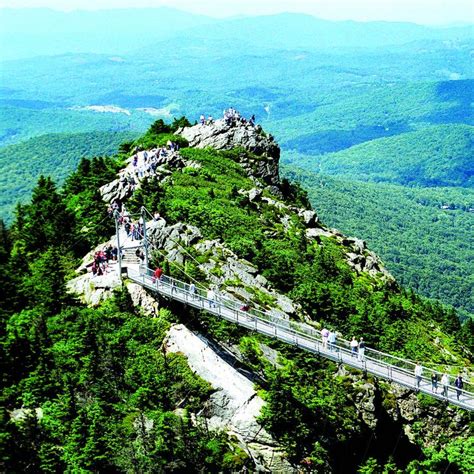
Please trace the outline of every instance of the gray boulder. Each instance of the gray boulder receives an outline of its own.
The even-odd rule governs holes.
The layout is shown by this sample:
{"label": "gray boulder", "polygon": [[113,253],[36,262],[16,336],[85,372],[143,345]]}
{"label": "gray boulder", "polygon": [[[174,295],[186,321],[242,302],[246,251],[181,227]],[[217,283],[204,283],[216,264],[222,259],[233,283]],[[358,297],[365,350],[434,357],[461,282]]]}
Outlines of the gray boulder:
{"label": "gray boulder", "polygon": [[251,152],[255,156],[254,158],[241,154],[240,159],[240,163],[249,175],[261,179],[268,185],[278,186],[279,182],[279,169],[278,165],[280,156],[280,149],[271,136],[267,136],[260,128],[247,124],[238,124],[234,126],[227,125],[224,120],[217,120],[213,124],[207,125],[197,125],[180,129],[176,133],[187,139],[191,147],[200,148],[204,148],[211,147],[218,150],[229,150],[240,147]]}

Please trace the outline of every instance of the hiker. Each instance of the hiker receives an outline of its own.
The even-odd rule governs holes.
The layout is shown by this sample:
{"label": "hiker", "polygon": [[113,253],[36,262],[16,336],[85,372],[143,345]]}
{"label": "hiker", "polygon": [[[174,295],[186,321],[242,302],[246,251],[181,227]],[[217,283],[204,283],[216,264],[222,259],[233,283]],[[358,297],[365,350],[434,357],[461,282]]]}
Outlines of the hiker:
{"label": "hiker", "polygon": [[351,353],[352,357],[356,357],[357,356],[358,348],[358,344],[359,346],[357,339],[354,337],[353,337],[350,344],[351,349]]}
{"label": "hiker", "polygon": [[461,374],[458,374],[457,378],[455,380],[454,384],[456,388],[456,390],[457,400],[459,401],[461,393],[462,393],[463,385],[463,380]]}
{"label": "hiker", "polygon": [[107,262],[107,263],[111,260],[113,260],[113,250],[112,245],[109,245],[105,250],[105,254]]}
{"label": "hiker", "polygon": [[209,307],[216,307],[216,303],[215,301],[216,295],[213,289],[211,288],[209,288],[207,294],[208,304],[209,302]]}
{"label": "hiker", "polygon": [[434,371],[431,375],[432,392],[435,393],[437,393],[438,378],[438,374],[435,372]]}
{"label": "hiker", "polygon": [[195,284],[193,283],[192,282],[189,286],[189,293],[191,294],[191,298],[194,300],[195,299],[197,295],[195,294],[197,293]]}
{"label": "hiker", "polygon": [[321,331],[322,343],[324,349],[327,349],[329,333],[329,331],[327,328],[323,328]]}
{"label": "hiker", "polygon": [[443,396],[447,398],[448,396],[449,376],[445,373],[444,372],[441,378],[441,383],[443,392]]}
{"label": "hiker", "polygon": [[207,125],[212,125],[214,122],[212,115],[209,115],[207,121]]}
{"label": "hiker", "polygon": [[205,125],[205,116],[202,114],[201,113],[200,120],[201,125]]}
{"label": "hiker", "polygon": [[362,337],[361,337],[359,342],[358,349],[358,359],[360,362],[364,361],[365,349],[365,343]]}
{"label": "hiker", "polygon": [[420,386],[420,383],[422,379],[423,368],[419,362],[417,362],[414,370],[416,386],[419,391]]}
{"label": "hiker", "polygon": [[159,267],[157,267],[154,272],[152,278],[152,283],[153,283],[157,282],[159,286],[159,284],[163,274],[163,270]]}
{"label": "hiker", "polygon": [[135,253],[136,257],[141,261],[142,264],[144,262],[145,256],[143,252],[140,248],[138,248]]}
{"label": "hiker", "polygon": [[329,333],[328,340],[329,350],[331,350],[331,351],[335,349],[337,334],[336,336],[336,332],[331,330]]}

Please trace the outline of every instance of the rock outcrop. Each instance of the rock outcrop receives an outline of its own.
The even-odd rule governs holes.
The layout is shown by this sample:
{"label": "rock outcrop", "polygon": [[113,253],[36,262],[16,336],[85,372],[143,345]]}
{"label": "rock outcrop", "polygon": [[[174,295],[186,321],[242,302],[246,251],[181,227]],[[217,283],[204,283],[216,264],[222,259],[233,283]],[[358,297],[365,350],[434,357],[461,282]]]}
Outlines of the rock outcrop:
{"label": "rock outcrop", "polygon": [[379,257],[374,253],[368,250],[365,241],[357,238],[347,237],[336,229],[327,228],[319,222],[319,218],[314,210],[289,205],[283,202],[263,195],[263,191],[257,187],[250,190],[239,190],[240,194],[245,196],[259,209],[263,209],[263,205],[271,206],[277,209],[281,215],[280,220],[287,232],[292,228],[292,221],[291,216],[297,215],[305,230],[307,240],[321,242],[321,237],[330,238],[341,244],[344,249],[347,262],[352,269],[359,273],[367,273],[372,276],[388,281],[395,282],[393,277],[384,266]]}
{"label": "rock outcrop", "polygon": [[279,167],[280,149],[272,136],[265,133],[260,126],[254,126],[248,123],[244,124],[229,125],[222,119],[216,121],[211,124],[199,125],[179,129],[176,133],[185,138],[191,147],[200,148],[211,147],[218,150],[230,150],[236,148],[242,148],[252,153],[256,157],[248,157],[245,153],[239,156],[240,163],[250,176],[260,179],[266,184],[272,186],[279,186]]}
{"label": "rock outcrop", "polygon": [[99,190],[104,201],[108,203],[113,203],[114,201],[123,202],[132,196],[133,192],[139,188],[143,179],[151,177],[155,178],[163,182],[171,173],[171,170],[181,169],[186,166],[195,166],[195,164],[183,159],[179,153],[174,151],[168,151],[164,153],[158,149],[152,149],[145,152],[137,152],[128,159],[126,167],[120,170],[117,179],[103,186]]}
{"label": "rock outcrop", "polygon": [[114,289],[121,286],[121,282],[116,272],[115,271],[99,276],[95,276],[91,273],[86,273],[69,281],[67,286],[69,291],[74,294],[79,296],[82,302],[91,306],[97,306],[103,301],[111,297]]}
{"label": "rock outcrop", "polygon": [[[160,219],[147,225],[147,233],[153,248],[157,249],[161,256],[165,256],[168,261],[184,265],[185,261],[192,261],[206,278],[209,283],[216,287],[220,295],[230,299],[236,300],[240,303],[252,304],[256,309],[265,309],[260,307],[258,300],[263,296],[273,302],[265,307],[270,314],[288,319],[297,315],[304,317],[301,307],[286,296],[274,290],[268,280],[259,273],[257,268],[249,262],[239,257],[218,240],[204,240],[198,228],[184,223],[179,223],[169,226],[164,219]],[[191,250],[193,255],[203,257],[198,260],[187,251]]]}
{"label": "rock outcrop", "polygon": [[265,402],[257,394],[253,387],[253,383],[235,369],[212,349],[208,341],[202,336],[198,336],[190,331],[184,325],[175,325],[169,331],[166,341],[166,351],[171,352],[178,352],[185,355],[192,370],[205,380],[209,382],[216,391],[212,394],[208,403],[208,423],[210,428],[224,429],[231,435],[236,437],[253,460],[258,471],[263,472],[294,472],[293,468],[284,458],[284,454],[275,441],[256,421]]}

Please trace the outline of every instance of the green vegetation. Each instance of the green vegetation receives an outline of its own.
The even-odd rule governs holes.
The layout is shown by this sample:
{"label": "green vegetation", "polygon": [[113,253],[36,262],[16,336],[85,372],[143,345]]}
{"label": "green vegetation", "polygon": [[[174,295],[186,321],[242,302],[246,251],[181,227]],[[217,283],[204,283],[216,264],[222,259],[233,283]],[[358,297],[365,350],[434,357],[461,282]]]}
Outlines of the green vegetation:
{"label": "green vegetation", "polygon": [[170,141],[176,144],[181,148],[184,148],[188,146],[187,140],[180,136],[174,134],[179,128],[184,127],[191,126],[191,124],[184,116],[178,119],[174,119],[171,125],[168,125],[161,119],[156,120],[150,127],[148,131],[140,138],[133,142],[134,145],[142,149],[147,149],[165,146],[169,140]]}
{"label": "green vegetation", "polygon": [[[82,160],[60,193],[49,178],[40,179],[29,204],[18,206],[10,231],[0,224],[0,282],[7,291],[0,293],[3,374],[2,459],[9,472],[169,472],[234,472],[252,466],[237,442],[226,434],[212,431],[194,415],[202,410],[213,389],[190,370],[183,356],[163,351],[163,339],[171,322],[182,321],[218,339],[238,342],[253,369],[262,376],[260,391],[267,403],[261,414],[261,423],[284,447],[291,462],[305,471],[347,470],[359,466],[366,471],[376,465],[394,468],[447,468],[463,470],[467,461],[461,453],[465,447],[453,440],[440,451],[423,450],[401,435],[402,424],[389,420],[385,410],[390,396],[381,385],[373,402],[382,423],[370,429],[354,406],[353,399],[364,391],[363,381],[350,373],[334,376],[336,366],[293,348],[252,334],[212,317],[186,310],[175,315],[163,305],[156,318],[145,317],[136,310],[123,290],[97,308],[86,308],[69,296],[64,287],[80,257],[93,245],[109,237],[111,230],[96,188],[111,179],[120,165],[119,159],[99,158]],[[472,342],[472,334],[461,327],[455,313],[376,277],[355,274],[346,263],[340,243],[324,238],[320,244],[307,242],[301,220],[295,216],[286,228],[280,222],[282,211],[263,202],[252,203],[238,191],[255,186],[238,163],[245,151],[222,152],[185,148],[181,154],[201,166],[175,171],[163,185],[149,179],[129,202],[130,209],[144,204],[153,211],[157,208],[170,224],[181,220],[198,225],[206,238],[219,238],[239,255],[252,261],[274,286],[292,297],[318,321],[351,335],[363,335],[371,346],[430,363],[471,365],[465,346]],[[288,202],[305,203],[306,193],[298,186],[286,182],[282,188]],[[271,365],[262,354],[261,341],[279,351],[278,366]],[[467,414],[460,413],[459,423],[467,422]],[[422,433],[415,439],[422,445]]]}
{"label": "green vegetation", "polygon": [[[130,136],[136,136],[144,131],[153,119],[148,113],[138,112],[132,116],[121,113],[101,113],[89,110],[76,110],[66,107],[59,107],[55,104],[49,104],[49,107],[37,109],[33,106],[25,107],[1,106],[0,111],[0,145],[5,146],[25,141],[31,138],[45,135],[68,134],[94,134],[94,132],[122,132]],[[103,147],[109,139],[104,136]],[[128,139],[125,135],[118,141]],[[24,102],[28,104],[34,100]]]}
{"label": "green vegetation", "polygon": [[[40,178],[30,204],[18,206],[15,223],[9,233],[2,225],[0,260],[2,287],[11,290],[1,294],[3,399],[2,418],[2,460],[11,472],[99,471],[104,472],[153,472],[157,470],[196,471],[239,470],[248,462],[247,455],[225,434],[208,430],[206,426],[192,422],[190,415],[202,409],[213,389],[191,372],[184,357],[178,354],[166,354],[162,349],[164,335],[174,317],[164,308],[157,319],[145,318],[134,310],[127,294],[123,291],[97,309],[85,308],[65,292],[65,282],[90,244],[108,235],[108,227],[95,226],[92,239],[84,228],[85,210],[95,209],[98,203],[94,190],[113,169],[113,161],[94,159],[82,161],[77,171],[67,179],[64,193],[59,194],[50,178]],[[16,408],[16,421],[9,418]]]}
{"label": "green vegetation", "polygon": [[313,157],[302,158],[297,156],[287,161],[308,171],[316,171],[321,174],[359,181],[386,182],[411,186],[438,187],[445,186],[474,188],[474,170],[472,164],[472,152],[474,144],[474,127],[466,125],[449,125],[431,126],[415,132],[405,133],[392,137],[368,141],[339,152]]}
{"label": "green vegetation", "polygon": [[52,134],[34,138],[19,144],[0,148],[0,167],[2,171],[0,178],[0,216],[9,223],[12,219],[14,207],[17,202],[25,202],[29,197],[34,186],[40,175],[50,176],[61,185],[67,176],[76,168],[81,158],[86,157],[110,155],[116,153],[118,147],[123,141],[135,138],[138,134],[131,132],[91,132],[89,133],[67,134]]}
{"label": "green vegetation", "polygon": [[[275,207],[261,203],[259,207],[236,190],[251,189],[254,185],[237,162],[244,151],[218,152],[212,150],[184,149],[182,155],[198,163],[202,166],[175,171],[163,187],[152,181],[144,183],[131,201],[131,209],[136,211],[142,204],[151,209],[157,209],[169,223],[186,222],[198,226],[205,238],[213,239],[220,238],[238,255],[256,264],[262,274],[280,290],[289,294],[316,320],[336,327],[349,337],[354,333],[364,335],[371,346],[414,359],[427,360],[437,363],[447,363],[439,350],[433,355],[433,335],[424,331],[426,320],[432,319],[449,331],[457,331],[465,337],[453,312],[447,311],[440,305],[425,301],[412,293],[392,287],[376,278],[355,275],[346,262],[341,246],[326,238],[322,246],[306,241],[303,224],[295,217],[287,232],[279,222],[282,212]],[[454,339],[449,338],[443,341],[458,354],[460,364],[464,363],[463,357],[454,346]],[[405,338],[406,333],[413,335],[409,342]]]}
{"label": "green vegetation", "polygon": [[473,272],[474,254],[471,244],[474,213],[469,212],[474,203],[474,191],[469,189],[449,188],[408,188],[396,185],[353,182],[301,171],[294,168],[284,167],[283,174],[297,180],[308,190],[311,201],[324,222],[350,235],[356,235],[368,242],[369,247],[381,256],[389,269],[403,285],[425,295],[455,306],[463,316],[474,315],[474,301],[472,291],[474,280]]}
{"label": "green vegetation", "polygon": [[418,80],[413,82],[385,84],[375,84],[368,88],[356,88],[346,97],[335,96],[317,105],[316,110],[293,117],[289,117],[271,124],[271,130],[285,148],[313,155],[336,151],[376,138],[395,135],[411,130],[424,128],[432,124],[448,124],[452,123],[473,124],[473,118],[470,104],[473,79],[456,81],[422,82]]}

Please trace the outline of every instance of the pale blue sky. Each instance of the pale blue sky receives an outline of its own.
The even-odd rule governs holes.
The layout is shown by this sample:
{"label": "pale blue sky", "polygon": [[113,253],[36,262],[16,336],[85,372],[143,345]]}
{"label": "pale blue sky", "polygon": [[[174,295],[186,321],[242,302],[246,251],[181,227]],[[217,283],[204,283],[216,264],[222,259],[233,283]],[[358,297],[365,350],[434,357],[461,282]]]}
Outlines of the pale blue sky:
{"label": "pale blue sky", "polygon": [[391,21],[408,21],[423,24],[442,24],[474,22],[474,2],[470,0],[0,0],[0,7],[46,7],[62,10],[85,9],[89,10],[113,8],[169,6],[183,10],[211,16],[220,17],[239,15],[256,15],[277,13],[285,11],[300,12],[311,14],[321,18],[336,20],[346,20],[350,19],[360,21],[382,20]]}

